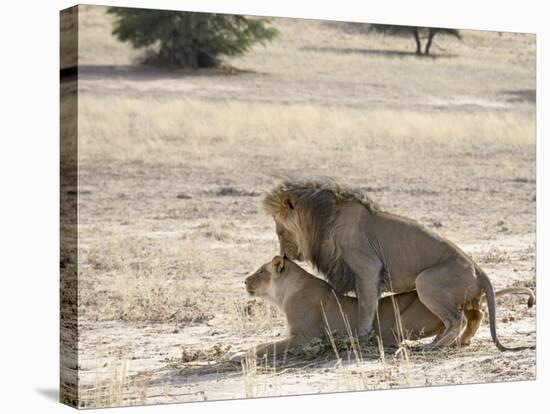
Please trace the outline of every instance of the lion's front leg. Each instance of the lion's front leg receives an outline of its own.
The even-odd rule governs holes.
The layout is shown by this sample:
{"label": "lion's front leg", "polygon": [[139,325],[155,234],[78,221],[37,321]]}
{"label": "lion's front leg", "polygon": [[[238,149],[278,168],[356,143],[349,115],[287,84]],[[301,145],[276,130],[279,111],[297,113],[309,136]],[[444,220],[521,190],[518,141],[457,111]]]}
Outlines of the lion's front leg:
{"label": "lion's front leg", "polygon": [[280,355],[284,354],[293,347],[303,344],[307,342],[306,338],[300,335],[291,335],[286,339],[274,342],[271,342],[259,345],[251,349],[250,351],[259,357],[271,357]]}
{"label": "lion's front leg", "polygon": [[378,293],[378,282],[377,278],[372,278],[368,276],[363,276],[356,281],[356,292],[358,300],[358,323],[357,332],[358,336],[366,335],[370,333],[378,303],[379,296]]}
{"label": "lion's front leg", "polygon": [[373,322],[378,305],[379,295],[380,277],[382,268],[382,264],[380,260],[374,257],[362,255],[362,257],[351,257],[349,261],[350,266],[356,275],[355,288],[358,301],[358,311],[357,318],[358,324],[356,333],[360,336],[369,334],[372,329]]}

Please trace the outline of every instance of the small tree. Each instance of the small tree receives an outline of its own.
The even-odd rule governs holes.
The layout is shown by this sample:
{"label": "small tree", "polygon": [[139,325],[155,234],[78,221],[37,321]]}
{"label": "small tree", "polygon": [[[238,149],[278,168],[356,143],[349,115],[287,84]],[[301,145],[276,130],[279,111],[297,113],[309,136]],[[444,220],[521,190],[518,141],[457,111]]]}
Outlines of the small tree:
{"label": "small tree", "polygon": [[424,50],[424,55],[429,55],[433,40],[437,33],[442,33],[450,35],[460,39],[461,37],[457,29],[437,28],[426,27],[404,26],[395,25],[375,24],[371,24],[370,26],[372,30],[382,33],[401,36],[413,36],[416,43],[416,54],[422,55],[422,51],[421,38],[423,37],[428,38]]}
{"label": "small tree", "polygon": [[115,16],[113,33],[120,41],[128,41],[136,48],[140,48],[157,45],[156,60],[161,63],[193,68],[215,66],[219,64],[221,56],[231,56],[240,55],[248,51],[256,42],[263,43],[272,39],[279,33],[276,29],[267,25],[268,20],[261,18],[249,18],[239,15],[229,15],[210,13],[187,12],[111,7],[107,12]]}

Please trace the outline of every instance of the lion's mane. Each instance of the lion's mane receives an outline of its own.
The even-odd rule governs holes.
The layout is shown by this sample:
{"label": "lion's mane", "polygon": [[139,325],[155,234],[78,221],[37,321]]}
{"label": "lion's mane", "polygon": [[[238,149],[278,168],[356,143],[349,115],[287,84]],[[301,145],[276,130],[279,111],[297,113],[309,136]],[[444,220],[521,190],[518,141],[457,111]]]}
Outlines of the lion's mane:
{"label": "lion's mane", "polygon": [[[332,240],[335,220],[339,203],[346,201],[355,201],[360,203],[373,214],[378,211],[377,205],[362,191],[350,189],[334,183],[309,181],[305,182],[295,181],[284,181],[267,193],[263,200],[263,206],[265,211],[297,237],[297,246],[304,258],[312,263],[327,279],[335,290],[341,294],[354,290],[356,275],[344,260],[340,251]],[[294,221],[288,218],[290,209],[295,210]]]}

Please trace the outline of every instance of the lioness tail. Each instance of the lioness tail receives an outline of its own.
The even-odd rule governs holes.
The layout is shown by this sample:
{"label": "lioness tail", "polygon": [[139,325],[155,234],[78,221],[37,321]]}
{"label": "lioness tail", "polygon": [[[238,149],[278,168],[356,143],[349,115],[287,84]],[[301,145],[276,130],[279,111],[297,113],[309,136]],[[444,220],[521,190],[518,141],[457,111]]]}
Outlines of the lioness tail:
{"label": "lioness tail", "polygon": [[495,297],[498,297],[503,296],[509,294],[519,294],[526,295],[528,296],[528,300],[527,304],[528,308],[532,308],[534,306],[535,302],[535,296],[532,290],[528,288],[524,287],[508,287],[510,288],[505,288],[495,292]]}

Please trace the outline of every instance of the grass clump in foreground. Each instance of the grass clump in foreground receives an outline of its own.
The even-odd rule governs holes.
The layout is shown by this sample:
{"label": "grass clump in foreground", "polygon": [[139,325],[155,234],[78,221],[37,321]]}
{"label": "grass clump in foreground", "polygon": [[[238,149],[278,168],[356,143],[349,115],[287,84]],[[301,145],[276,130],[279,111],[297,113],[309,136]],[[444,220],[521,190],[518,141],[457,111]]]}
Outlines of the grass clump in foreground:
{"label": "grass clump in foreground", "polygon": [[231,349],[232,345],[223,345],[218,343],[207,349],[190,349],[184,346],[182,349],[181,357],[177,358],[166,358],[165,360],[171,368],[180,369],[183,365],[191,363],[218,363],[223,361]]}
{"label": "grass clump in foreground", "polygon": [[340,355],[345,354],[350,355],[354,354],[361,359],[361,354],[366,353],[372,354],[377,348],[376,338],[373,332],[367,335],[357,337],[348,335],[344,335],[336,332],[329,332],[318,338],[311,341],[288,350],[288,355],[294,358],[306,360],[314,360],[328,357],[335,355],[337,359],[340,359]]}
{"label": "grass clump in foreground", "polygon": [[231,348],[231,345],[225,345],[217,344],[205,350],[190,350],[184,347],[182,350],[181,362],[186,363],[186,362],[203,361],[209,361],[220,362],[227,354]]}

